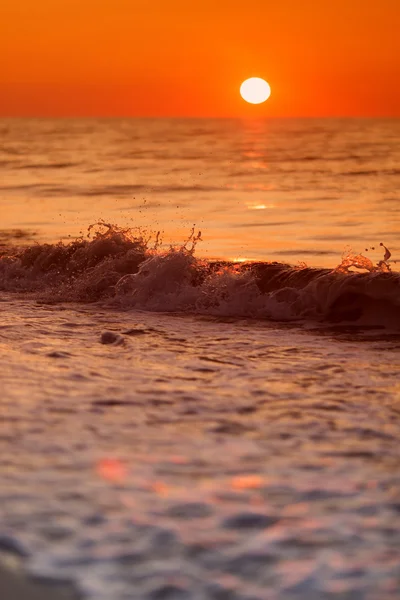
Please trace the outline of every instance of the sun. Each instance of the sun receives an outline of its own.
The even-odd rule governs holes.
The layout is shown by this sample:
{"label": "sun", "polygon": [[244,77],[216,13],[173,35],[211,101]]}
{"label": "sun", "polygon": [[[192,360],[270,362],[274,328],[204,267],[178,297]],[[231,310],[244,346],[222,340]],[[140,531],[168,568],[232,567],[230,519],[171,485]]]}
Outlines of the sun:
{"label": "sun", "polygon": [[264,102],[269,98],[271,93],[271,89],[268,83],[264,79],[257,77],[253,77],[244,81],[241,85],[240,89],[240,93],[243,99],[249,103],[254,104],[260,104]]}

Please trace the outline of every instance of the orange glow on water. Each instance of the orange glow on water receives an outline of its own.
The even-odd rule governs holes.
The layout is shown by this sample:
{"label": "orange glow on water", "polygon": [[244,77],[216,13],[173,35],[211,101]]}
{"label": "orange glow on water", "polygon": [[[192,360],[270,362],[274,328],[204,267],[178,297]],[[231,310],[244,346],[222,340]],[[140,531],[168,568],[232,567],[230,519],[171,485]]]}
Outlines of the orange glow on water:
{"label": "orange glow on water", "polygon": [[169,486],[165,483],[161,481],[157,481],[153,483],[152,482],[151,486],[151,490],[161,496],[166,496],[168,495],[170,490]]}
{"label": "orange glow on water", "polygon": [[254,489],[262,488],[261,487],[266,484],[265,480],[261,477],[257,475],[244,475],[242,476],[237,476],[232,479],[230,484],[232,488],[237,490]]}
{"label": "orange glow on water", "polygon": [[169,458],[169,460],[170,462],[176,464],[187,464],[188,460],[186,457],[179,455],[174,455]]}
{"label": "orange glow on water", "polygon": [[126,478],[127,473],[126,468],[121,462],[120,460],[111,458],[106,458],[98,461],[96,468],[97,474],[104,479],[113,483],[119,483],[123,482]]}

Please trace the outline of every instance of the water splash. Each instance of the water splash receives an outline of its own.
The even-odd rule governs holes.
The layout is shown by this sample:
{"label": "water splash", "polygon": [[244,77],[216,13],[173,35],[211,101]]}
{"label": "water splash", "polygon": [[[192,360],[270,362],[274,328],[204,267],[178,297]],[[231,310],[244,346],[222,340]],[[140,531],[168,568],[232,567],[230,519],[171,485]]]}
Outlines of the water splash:
{"label": "water splash", "polygon": [[336,269],[317,269],[300,262],[297,266],[274,262],[254,262],[211,261],[195,256],[197,245],[201,240],[201,232],[192,227],[186,240],[179,245],[164,247],[159,233],[150,232],[137,228],[122,228],[101,220],[88,228],[88,234],[68,243],[48,244],[34,244],[24,248],[10,247],[7,253],[0,257],[0,290],[28,295],[42,302],[101,302],[105,305],[154,311],[167,311],[228,317],[246,317],[274,320],[310,320],[359,321],[368,313],[369,320],[374,323],[389,315],[397,324],[400,301],[400,274],[392,271],[388,263],[392,253],[381,243],[385,256],[376,265],[366,256],[348,251]]}
{"label": "water splash", "polygon": [[[349,273],[352,267],[358,269],[365,270],[371,273],[378,272],[386,273],[391,272],[391,267],[388,261],[391,259],[391,253],[387,247],[381,242],[380,245],[384,250],[384,256],[382,260],[378,261],[376,265],[373,264],[372,260],[361,254],[354,254],[351,249],[346,250],[342,257],[342,261],[340,265],[334,269],[334,272],[341,273]],[[370,250],[375,250],[375,247],[371,247]],[[367,247],[366,252],[369,251]]]}
{"label": "water splash", "polygon": [[384,256],[383,261],[388,261],[391,257],[391,253],[385,245],[384,245],[381,241],[380,246],[384,248],[385,252]]}
{"label": "water splash", "polygon": [[[121,227],[116,224],[106,222],[100,218],[100,220],[88,226],[86,236],[88,240],[101,240],[113,238],[117,236],[123,239],[136,243],[140,240],[148,250],[152,247],[156,251],[162,244],[161,231],[156,232],[139,226],[133,228],[131,227]],[[79,239],[80,240],[84,239],[83,233]],[[154,239],[153,246],[150,245]]]}

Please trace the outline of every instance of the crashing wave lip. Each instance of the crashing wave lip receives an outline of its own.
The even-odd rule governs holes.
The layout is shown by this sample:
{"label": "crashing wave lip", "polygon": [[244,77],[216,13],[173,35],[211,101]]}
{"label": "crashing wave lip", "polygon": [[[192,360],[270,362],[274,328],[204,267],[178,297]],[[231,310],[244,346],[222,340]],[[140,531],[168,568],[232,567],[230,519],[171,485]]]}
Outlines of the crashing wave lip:
{"label": "crashing wave lip", "polygon": [[310,293],[316,305],[320,307],[323,318],[329,321],[354,321],[375,310],[377,316],[383,312],[390,313],[393,318],[397,317],[400,324],[400,273],[394,272],[340,273],[334,270],[309,268],[308,267],[297,269],[286,265],[274,264],[266,266],[261,263],[255,263],[251,267],[256,273],[258,287],[264,294],[285,287],[305,290]]}
{"label": "crashing wave lip", "polygon": [[[334,323],[347,322],[400,328],[400,273],[390,271],[386,258],[391,255],[385,247],[385,258],[375,267],[367,257],[351,255],[345,256],[337,270],[312,268],[302,265],[296,267],[280,262],[257,262],[207,261],[195,256],[194,251],[200,236],[193,233],[182,246],[161,251],[158,235],[150,246],[150,237],[105,223],[99,223],[99,231],[89,228],[89,239],[82,238],[66,244],[36,244],[10,251],[7,247],[0,256],[0,289],[4,291],[34,294],[37,300],[56,302],[89,302],[106,301],[125,308],[138,308],[151,311],[176,312],[238,318],[244,317],[277,321],[308,321]],[[368,273],[350,272],[348,268],[361,267],[371,269]]]}
{"label": "crashing wave lip", "polygon": [[[400,273],[394,272],[351,273],[338,272],[334,270],[305,267],[296,268],[288,264],[276,263],[253,262],[239,264],[236,268],[242,272],[249,271],[254,275],[259,291],[264,295],[270,297],[280,291],[295,290],[299,293],[293,304],[297,304],[299,318],[304,318],[331,323],[358,322],[362,325],[400,328]],[[212,271],[223,267],[229,267],[230,263],[219,261],[210,264]]]}

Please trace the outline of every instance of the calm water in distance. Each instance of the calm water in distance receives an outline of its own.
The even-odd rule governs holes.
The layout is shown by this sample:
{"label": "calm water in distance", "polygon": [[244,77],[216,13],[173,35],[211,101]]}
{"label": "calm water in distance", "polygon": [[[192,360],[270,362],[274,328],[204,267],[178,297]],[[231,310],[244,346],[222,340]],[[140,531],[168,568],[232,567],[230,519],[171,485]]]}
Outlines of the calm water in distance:
{"label": "calm water in distance", "polygon": [[0,210],[3,229],[18,228],[36,232],[39,239],[55,241],[75,236],[100,219],[123,226],[139,226],[151,231],[162,230],[164,243],[183,242],[194,223],[202,232],[203,242],[197,249],[202,256],[224,258],[245,258],[334,267],[347,247],[359,252],[382,241],[397,255],[400,251],[399,239],[400,225],[400,120],[351,119],[243,121],[239,120],[121,120],[28,120],[0,120]]}

